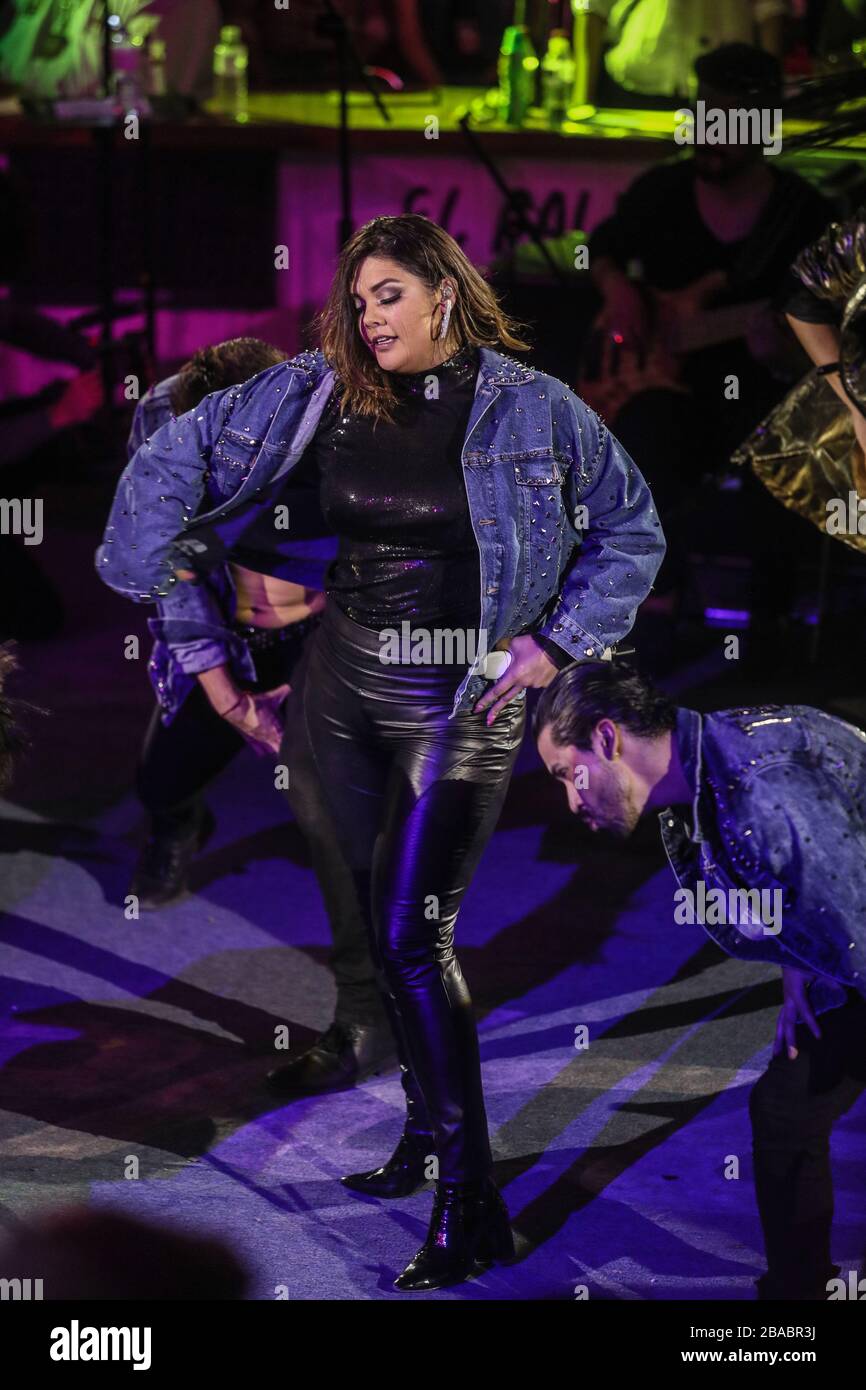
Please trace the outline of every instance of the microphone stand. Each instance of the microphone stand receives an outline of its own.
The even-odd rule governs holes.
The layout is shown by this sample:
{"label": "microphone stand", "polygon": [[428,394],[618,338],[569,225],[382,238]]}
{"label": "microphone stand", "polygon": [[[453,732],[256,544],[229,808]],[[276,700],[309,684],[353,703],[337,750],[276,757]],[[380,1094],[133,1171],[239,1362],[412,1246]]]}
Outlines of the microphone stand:
{"label": "microphone stand", "polygon": [[483,147],[476,134],[469,127],[471,116],[467,110],[457,123],[478,160],[485,166],[519,224],[538,249],[556,280],[564,287],[570,287],[572,283],[552,257],[536,226],[531,220],[514,192],[509,186],[491,157]]}
{"label": "microphone stand", "polygon": [[[95,126],[94,133],[98,154],[98,210],[100,261],[98,276],[100,316],[100,368],[104,398],[104,416],[112,454],[118,442],[113,404],[114,374],[112,330],[115,313],[115,294],[113,274],[114,195],[112,173],[115,126],[113,118],[108,124]],[[102,77],[105,100],[111,98],[113,68],[110,17],[112,10],[110,0],[105,0],[102,9]]]}
{"label": "microphone stand", "polygon": [[345,18],[337,10],[331,0],[323,0],[325,13],[320,16],[316,24],[317,32],[334,40],[336,50],[340,99],[340,112],[338,152],[340,176],[340,196],[341,214],[338,226],[337,251],[341,250],[354,231],[351,207],[351,161],[348,112],[348,98],[351,67],[369,92],[384,121],[391,124],[391,116],[368,74],[349,33]]}

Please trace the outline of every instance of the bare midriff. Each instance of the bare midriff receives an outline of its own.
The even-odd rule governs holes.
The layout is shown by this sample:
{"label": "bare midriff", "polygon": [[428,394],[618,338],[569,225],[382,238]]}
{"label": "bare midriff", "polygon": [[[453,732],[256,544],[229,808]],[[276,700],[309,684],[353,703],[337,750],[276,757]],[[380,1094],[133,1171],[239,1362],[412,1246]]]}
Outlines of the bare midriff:
{"label": "bare midriff", "polygon": [[236,590],[236,621],[242,624],[265,628],[279,628],[295,623],[323,609],[326,601],[324,592],[247,569],[232,563],[230,567]]}

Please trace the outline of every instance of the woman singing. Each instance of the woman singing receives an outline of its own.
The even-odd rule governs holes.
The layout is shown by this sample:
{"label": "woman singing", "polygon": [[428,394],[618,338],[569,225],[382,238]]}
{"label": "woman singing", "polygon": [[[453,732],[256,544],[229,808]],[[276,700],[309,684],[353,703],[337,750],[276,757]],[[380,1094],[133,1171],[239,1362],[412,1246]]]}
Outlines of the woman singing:
{"label": "woman singing", "polygon": [[[205,399],[200,408],[155,432],[124,473],[97,563],[109,585],[140,599],[158,598],[186,576],[218,564],[237,547],[273,558],[291,538],[293,496],[313,485],[340,546],[326,576],[327,603],[311,645],[300,710],[289,701],[287,719],[303,718],[348,864],[355,875],[402,1065],[408,1120],[397,1150],[381,1168],[344,1179],[352,1189],[383,1197],[407,1195],[435,1175],[436,1187],[428,1238],[395,1283],[399,1289],[433,1289],[459,1282],[513,1250],[507,1210],[493,1183],[473,1006],[453,948],[458,909],[497,821],[524,730],[526,689],[548,685],[561,663],[602,654],[629,631],[661,561],[665,546],[648,489],[632,460],[594,414],[561,382],[502,355],[496,347],[524,348],[490,288],[449,235],[425,217],[407,214],[373,219],[345,244],[319,324],[322,347]],[[221,505],[195,516],[205,471],[215,471]],[[148,502],[159,522],[142,517]]]}

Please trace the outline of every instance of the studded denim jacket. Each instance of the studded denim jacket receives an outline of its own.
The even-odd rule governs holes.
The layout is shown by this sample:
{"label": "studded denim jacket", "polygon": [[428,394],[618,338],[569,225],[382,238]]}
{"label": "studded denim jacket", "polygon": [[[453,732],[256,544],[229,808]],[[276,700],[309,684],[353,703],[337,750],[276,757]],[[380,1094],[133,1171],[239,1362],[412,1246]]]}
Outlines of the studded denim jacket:
{"label": "studded denim jacket", "polygon": [[[599,657],[628,633],[662,561],[665,544],[650,492],[635,463],[599,418],[564,383],[482,346],[475,392],[461,455],[470,515],[480,554],[481,624],[489,650],[501,639],[531,631],[551,640],[573,658]],[[207,522],[231,544],[233,511],[290,472],[310,442],[334,384],[335,375],[319,349],[268,369],[245,383],[207,396],[197,408],[161,426],[135,453],[121,476],[96,563],[104,582],[137,601],[164,601],[180,588],[172,570],[189,566],[177,544],[194,542],[196,526]],[[173,650],[179,642],[188,664],[207,659],[214,666],[232,655],[219,597],[204,585],[183,585],[184,616],[177,609],[160,633]],[[456,692],[452,714],[471,707],[488,685],[482,673],[485,647],[482,643]]]}
{"label": "studded denim jacket", "polygon": [[768,705],[703,714],[682,707],[677,713],[676,745],[693,794],[691,826],[677,808],[667,808],[658,815],[664,847],[678,883],[694,892],[699,878],[710,888],[780,889],[781,931],[753,940],[741,934],[733,924],[704,924],[704,929],[728,955],[791,966],[823,976],[812,989],[812,1004],[819,1012],[844,1001],[843,985],[866,995],[866,734],[844,721],[811,707]]}
{"label": "studded denim jacket", "polygon": [[[236,609],[236,594],[229,565],[215,568],[199,585],[179,584],[156,602],[157,617],[148,619],[148,628],[155,639],[148,662],[148,672],[165,724],[169,724],[197,682],[197,673],[227,663],[238,682],[255,680],[255,667],[246,639],[231,625]],[[170,396],[178,377],[172,376],[152,386],[136,407],[127,446],[129,461],[163,423],[175,421]],[[312,590],[324,590],[327,569],[339,546],[335,535],[298,543],[293,578]],[[222,499],[215,487],[214,474],[208,474],[198,509],[211,511]]]}

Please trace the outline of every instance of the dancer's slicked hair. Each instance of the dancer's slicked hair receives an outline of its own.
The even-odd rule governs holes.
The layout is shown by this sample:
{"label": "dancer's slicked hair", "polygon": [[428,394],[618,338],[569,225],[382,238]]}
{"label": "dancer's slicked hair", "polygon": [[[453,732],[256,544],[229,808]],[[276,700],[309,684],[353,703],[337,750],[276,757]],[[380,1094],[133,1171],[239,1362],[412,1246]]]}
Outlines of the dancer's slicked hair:
{"label": "dancer's slicked hair", "polygon": [[550,736],[557,745],[589,749],[593,731],[601,719],[610,719],[638,737],[654,738],[676,727],[676,704],[626,661],[616,659],[611,661],[589,661],[576,663],[566,669],[544,690],[534,710],[532,728],[536,741],[545,726],[549,726]]}

